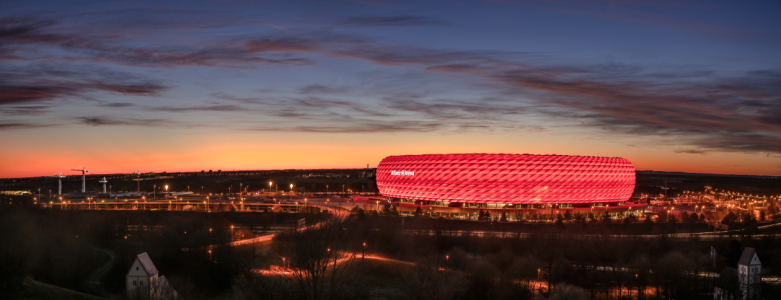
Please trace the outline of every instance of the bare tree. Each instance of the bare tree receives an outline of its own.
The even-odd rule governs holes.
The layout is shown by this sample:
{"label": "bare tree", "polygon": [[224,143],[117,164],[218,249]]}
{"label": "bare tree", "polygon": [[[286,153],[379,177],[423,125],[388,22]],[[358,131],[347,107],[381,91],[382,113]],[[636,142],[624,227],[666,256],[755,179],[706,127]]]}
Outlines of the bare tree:
{"label": "bare tree", "polygon": [[340,299],[349,298],[352,294],[347,284],[354,282],[359,272],[355,266],[355,256],[360,250],[361,244],[351,230],[343,230],[341,223],[337,219],[321,222],[317,227],[300,232],[288,231],[278,234],[274,239],[274,248],[280,256],[284,257],[289,266],[289,270],[304,299],[318,300],[323,299]]}
{"label": "bare tree", "polygon": [[405,285],[409,299],[424,300],[444,300],[455,299],[464,293],[467,282],[464,274],[460,271],[441,269],[434,264],[422,263],[414,267],[405,274]]}
{"label": "bare tree", "polygon": [[133,292],[129,294],[129,299],[134,300],[175,300],[180,298],[174,289],[162,275],[161,277],[150,279],[149,282],[141,281],[135,287]]}

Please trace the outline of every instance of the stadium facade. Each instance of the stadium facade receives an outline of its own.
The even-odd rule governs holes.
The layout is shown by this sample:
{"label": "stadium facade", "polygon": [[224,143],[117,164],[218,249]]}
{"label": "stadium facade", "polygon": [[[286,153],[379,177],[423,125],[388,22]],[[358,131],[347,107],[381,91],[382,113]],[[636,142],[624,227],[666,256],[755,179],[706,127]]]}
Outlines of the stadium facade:
{"label": "stadium facade", "polygon": [[377,186],[381,194],[399,208],[403,213],[423,207],[434,213],[466,216],[479,210],[487,210],[493,213],[528,214],[563,214],[568,210],[572,213],[617,213],[642,210],[643,206],[627,202],[633,193],[635,185],[635,170],[631,162],[624,158],[608,157],[514,154],[429,154],[416,155],[388,156],[381,161],[377,169]]}

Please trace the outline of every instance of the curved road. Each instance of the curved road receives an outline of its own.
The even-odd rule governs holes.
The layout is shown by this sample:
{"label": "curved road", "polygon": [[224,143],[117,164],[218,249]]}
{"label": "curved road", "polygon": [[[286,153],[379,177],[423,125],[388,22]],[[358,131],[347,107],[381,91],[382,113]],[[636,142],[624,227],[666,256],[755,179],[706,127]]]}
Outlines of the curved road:
{"label": "curved road", "polygon": [[108,291],[102,286],[100,281],[105,274],[113,266],[117,259],[116,254],[112,251],[105,249],[95,247],[94,250],[104,253],[110,257],[109,261],[96,270],[85,280],[84,284],[84,288],[92,294],[97,295],[104,297],[110,297],[114,295]]}

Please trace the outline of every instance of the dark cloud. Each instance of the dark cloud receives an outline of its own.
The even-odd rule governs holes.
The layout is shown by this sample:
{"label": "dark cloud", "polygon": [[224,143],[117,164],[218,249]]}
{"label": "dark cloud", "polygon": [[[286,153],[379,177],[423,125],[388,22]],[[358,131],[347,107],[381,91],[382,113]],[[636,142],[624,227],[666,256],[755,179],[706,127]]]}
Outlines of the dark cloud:
{"label": "dark cloud", "polygon": [[454,119],[467,120],[496,120],[505,116],[518,115],[529,112],[528,109],[520,105],[502,105],[485,103],[488,101],[461,101],[442,99],[431,100],[411,99],[403,99],[387,97],[383,99],[384,101],[384,106],[392,110],[411,112],[422,114],[426,118],[442,120]]}
{"label": "dark cloud", "polygon": [[151,107],[148,109],[156,111],[175,112],[205,111],[218,112],[227,112],[246,111],[247,109],[239,106],[233,105],[209,105],[205,106],[192,106],[174,107],[170,106],[156,107]]}
{"label": "dark cloud", "polygon": [[111,103],[101,104],[101,106],[106,107],[114,108],[118,108],[134,106],[136,104],[131,103],[118,102],[114,103]]}
{"label": "dark cloud", "polygon": [[[121,33],[103,34],[98,31],[68,30],[58,22],[31,18],[0,19],[0,58],[71,53],[66,57],[71,60],[154,67],[207,66],[238,68],[255,68],[261,66],[294,66],[315,64],[308,56],[364,60],[378,65],[399,66],[434,76],[461,79],[490,95],[452,99],[429,95],[424,91],[413,97],[399,94],[417,83],[415,78],[401,79],[396,93],[377,90],[358,92],[347,86],[309,85],[292,92],[296,95],[255,98],[215,94],[216,98],[261,106],[268,116],[297,119],[305,125],[289,125],[290,130],[313,132],[389,132],[505,128],[524,128],[523,117],[531,115],[543,116],[569,126],[586,126],[613,133],[659,137],[694,147],[693,151],[781,152],[781,71],[775,69],[757,70],[743,74],[724,75],[707,69],[689,68],[685,70],[617,63],[595,64],[552,62],[530,53],[497,53],[482,51],[454,51],[378,43],[369,39],[326,32],[301,32],[236,38],[229,40],[204,42],[197,47],[164,44],[156,48],[140,43],[131,48]],[[0,67],[0,104],[21,104],[79,95],[90,92],[109,92],[128,95],[156,95],[167,88],[161,82],[104,70],[84,72],[67,68],[21,68],[11,71]],[[347,24],[366,26],[440,25],[436,19],[411,16],[369,16],[342,20]],[[167,112],[202,111],[242,111],[243,107],[216,104],[184,107],[161,106],[155,109]],[[82,118],[82,123],[93,125],[138,125],[134,120],[109,120],[97,118]],[[409,118],[422,121],[390,122]],[[48,47],[60,50],[49,52],[39,50]]]}
{"label": "dark cloud", "polygon": [[160,83],[137,75],[100,68],[93,68],[75,65],[30,64],[23,67],[15,66],[0,67],[0,105],[28,103],[51,100],[64,97],[71,97],[82,96],[87,93],[94,92],[107,92],[126,95],[139,95],[146,96],[155,95],[168,88]]}
{"label": "dark cloud", "polygon": [[337,25],[350,26],[358,26],[362,27],[371,26],[439,26],[450,25],[448,22],[438,19],[430,17],[406,15],[398,15],[396,16],[363,16],[353,17],[337,22]]}
{"label": "dark cloud", "polygon": [[[97,60],[135,66],[163,67],[198,66],[212,66],[238,68],[252,68],[258,65],[277,65],[281,66],[308,65],[315,63],[309,59],[279,56],[259,56],[257,52],[249,51],[243,47],[238,47],[228,43],[220,43],[209,46],[202,45],[190,47],[183,46],[159,47],[128,46],[124,44],[120,33],[94,33],[94,31],[77,32],[67,31],[58,26],[58,22],[51,20],[42,20],[34,18],[6,18],[0,20],[0,41],[7,47],[5,56],[17,56],[13,53],[35,53],[41,51],[31,51],[43,46],[58,47],[65,50],[77,52],[80,56],[71,56],[67,59],[93,62]],[[45,53],[46,57],[52,53]]]}
{"label": "dark cloud", "polygon": [[160,126],[170,124],[170,121],[163,119],[135,118],[94,117],[80,117],[76,119],[81,123],[86,125],[97,126]]}
{"label": "dark cloud", "polygon": [[41,115],[50,112],[51,106],[45,105],[31,105],[29,106],[6,106],[0,107],[0,112],[6,115],[19,116],[24,116]]}
{"label": "dark cloud", "polygon": [[705,154],[709,151],[700,150],[691,149],[687,150],[678,150],[672,151],[675,153],[694,154]]}
{"label": "dark cloud", "polygon": [[342,94],[348,91],[343,87],[337,87],[322,85],[318,85],[312,84],[314,85],[308,85],[302,88],[297,91],[301,94]]}
{"label": "dark cloud", "polygon": [[73,88],[69,86],[43,86],[21,85],[14,85],[10,83],[4,82],[0,78],[0,105],[9,104],[32,102],[44,100],[49,100],[69,93]]}
{"label": "dark cloud", "polygon": [[394,122],[381,122],[365,120],[356,120],[346,124],[332,125],[324,124],[320,126],[303,126],[281,127],[261,127],[249,128],[246,130],[261,131],[288,131],[318,133],[390,133],[413,132],[430,132],[438,130],[446,126],[443,124],[432,122],[425,122],[414,120],[402,120]]}
{"label": "dark cloud", "polygon": [[55,126],[54,125],[42,124],[37,124],[21,122],[0,122],[0,130],[22,129],[38,128]]}

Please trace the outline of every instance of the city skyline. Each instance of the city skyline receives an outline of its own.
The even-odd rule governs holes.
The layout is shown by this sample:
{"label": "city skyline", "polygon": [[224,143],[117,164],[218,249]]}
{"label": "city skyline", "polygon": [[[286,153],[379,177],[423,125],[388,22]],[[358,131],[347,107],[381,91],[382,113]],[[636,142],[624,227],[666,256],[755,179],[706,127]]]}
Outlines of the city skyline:
{"label": "city skyline", "polygon": [[0,178],[51,175],[84,165],[93,173],[171,172],[208,170],[350,168],[376,167],[382,158],[392,155],[447,153],[517,153],[620,157],[630,160],[637,170],[781,176],[781,33],[781,2],[695,1],[684,3],[663,1],[611,2],[607,1],[407,2],[362,1],[269,3],[204,1],[186,5],[175,2],[111,2],[7,1],[0,4],[0,137]]}

